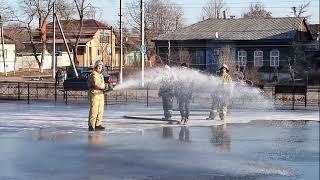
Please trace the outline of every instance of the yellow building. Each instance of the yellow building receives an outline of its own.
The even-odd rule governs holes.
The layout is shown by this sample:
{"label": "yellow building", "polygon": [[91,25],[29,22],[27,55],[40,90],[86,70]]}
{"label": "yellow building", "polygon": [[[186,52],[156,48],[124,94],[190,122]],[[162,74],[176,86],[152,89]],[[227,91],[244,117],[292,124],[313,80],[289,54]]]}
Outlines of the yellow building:
{"label": "yellow building", "polygon": [[[101,60],[108,66],[112,68],[120,66],[119,60],[116,55],[115,50],[116,41],[116,37],[112,28],[112,27],[100,22],[93,19],[83,19],[83,25],[78,46],[77,51],[77,59],[79,67],[89,67],[94,64],[96,60]],[[79,24],[79,20],[62,20],[60,22],[70,48],[70,49],[75,57],[75,49],[74,49],[80,26]],[[57,53],[67,51],[61,34],[58,26],[56,23],[56,49]],[[50,23],[46,26],[47,40],[47,47],[52,50],[53,28],[52,23]]]}

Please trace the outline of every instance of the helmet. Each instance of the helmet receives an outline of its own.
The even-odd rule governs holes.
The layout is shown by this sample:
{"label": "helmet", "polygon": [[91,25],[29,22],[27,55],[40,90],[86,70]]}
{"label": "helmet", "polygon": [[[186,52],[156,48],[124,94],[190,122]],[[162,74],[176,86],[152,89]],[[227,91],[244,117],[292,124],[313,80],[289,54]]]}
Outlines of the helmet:
{"label": "helmet", "polygon": [[187,64],[185,62],[181,64],[182,69],[183,68],[187,68]]}
{"label": "helmet", "polygon": [[169,65],[166,64],[164,67],[165,69],[170,70],[171,69]]}
{"label": "helmet", "polygon": [[222,70],[220,69],[225,68],[228,73],[229,71],[229,69],[227,65],[226,64],[222,64],[222,65],[219,70]]}
{"label": "helmet", "polygon": [[99,65],[105,66],[104,65],[103,61],[99,60],[97,60],[94,65],[94,69],[95,68]]}

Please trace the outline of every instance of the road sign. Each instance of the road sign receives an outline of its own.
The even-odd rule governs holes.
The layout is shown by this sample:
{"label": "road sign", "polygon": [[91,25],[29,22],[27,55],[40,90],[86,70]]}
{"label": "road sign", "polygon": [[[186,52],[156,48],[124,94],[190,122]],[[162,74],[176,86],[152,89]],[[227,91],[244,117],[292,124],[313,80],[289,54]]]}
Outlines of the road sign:
{"label": "road sign", "polygon": [[141,53],[146,54],[146,52],[147,50],[145,45],[141,45],[140,50]]}

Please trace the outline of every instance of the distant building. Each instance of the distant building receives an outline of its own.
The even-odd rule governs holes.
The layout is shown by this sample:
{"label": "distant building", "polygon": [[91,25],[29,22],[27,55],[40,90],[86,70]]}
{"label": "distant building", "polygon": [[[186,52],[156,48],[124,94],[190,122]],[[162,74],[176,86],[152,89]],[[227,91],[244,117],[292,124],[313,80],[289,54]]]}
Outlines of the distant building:
{"label": "distant building", "polygon": [[[268,81],[282,79],[289,79],[289,62],[298,61],[305,61],[304,55],[305,45],[313,41],[313,38],[308,28],[304,18],[284,17],[282,18],[261,18],[255,19],[251,18],[245,19],[210,19],[199,22],[171,33],[161,35],[153,40],[155,43],[159,61],[171,64],[178,64],[182,62],[186,62],[192,67],[211,72],[215,72],[221,63],[228,63],[234,67],[234,71],[248,72],[248,70],[256,69],[259,74],[260,79]],[[297,54],[299,48],[299,57]]]}
{"label": "distant building", "polygon": [[12,40],[12,39],[6,36],[4,36],[4,62],[3,59],[3,51],[1,43],[0,44],[0,72],[5,72],[4,69],[4,63],[5,61],[6,72],[14,71],[15,69],[16,56],[15,55],[15,44]]}
{"label": "distant building", "polygon": [[[118,66],[119,64],[115,54],[115,36],[112,27],[100,22],[93,19],[83,19],[83,25],[79,43],[77,51],[77,56],[79,63],[79,67],[88,67],[98,60],[102,60],[105,64],[112,67],[114,66]],[[75,44],[78,33],[80,26],[80,20],[60,20],[60,22],[67,40],[68,44]],[[66,48],[61,34],[57,23],[56,26],[56,52],[66,52]],[[49,23],[46,27],[47,37],[47,43],[48,49],[52,50],[53,34],[53,23]],[[75,57],[75,52],[70,46],[70,49]]]}

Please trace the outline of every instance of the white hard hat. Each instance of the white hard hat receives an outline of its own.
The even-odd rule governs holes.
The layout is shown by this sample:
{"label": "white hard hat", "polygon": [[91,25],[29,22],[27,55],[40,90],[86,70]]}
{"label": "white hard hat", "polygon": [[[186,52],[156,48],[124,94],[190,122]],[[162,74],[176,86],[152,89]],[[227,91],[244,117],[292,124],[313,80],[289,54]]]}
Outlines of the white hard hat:
{"label": "white hard hat", "polygon": [[94,65],[94,69],[95,68],[99,65],[105,66],[104,65],[103,61],[99,60],[97,60]]}
{"label": "white hard hat", "polygon": [[171,69],[169,65],[165,65],[164,68],[170,70]]}
{"label": "white hard hat", "polygon": [[225,68],[228,73],[229,69],[227,65],[226,64],[222,64],[222,65],[219,70],[222,70],[220,69]]}

